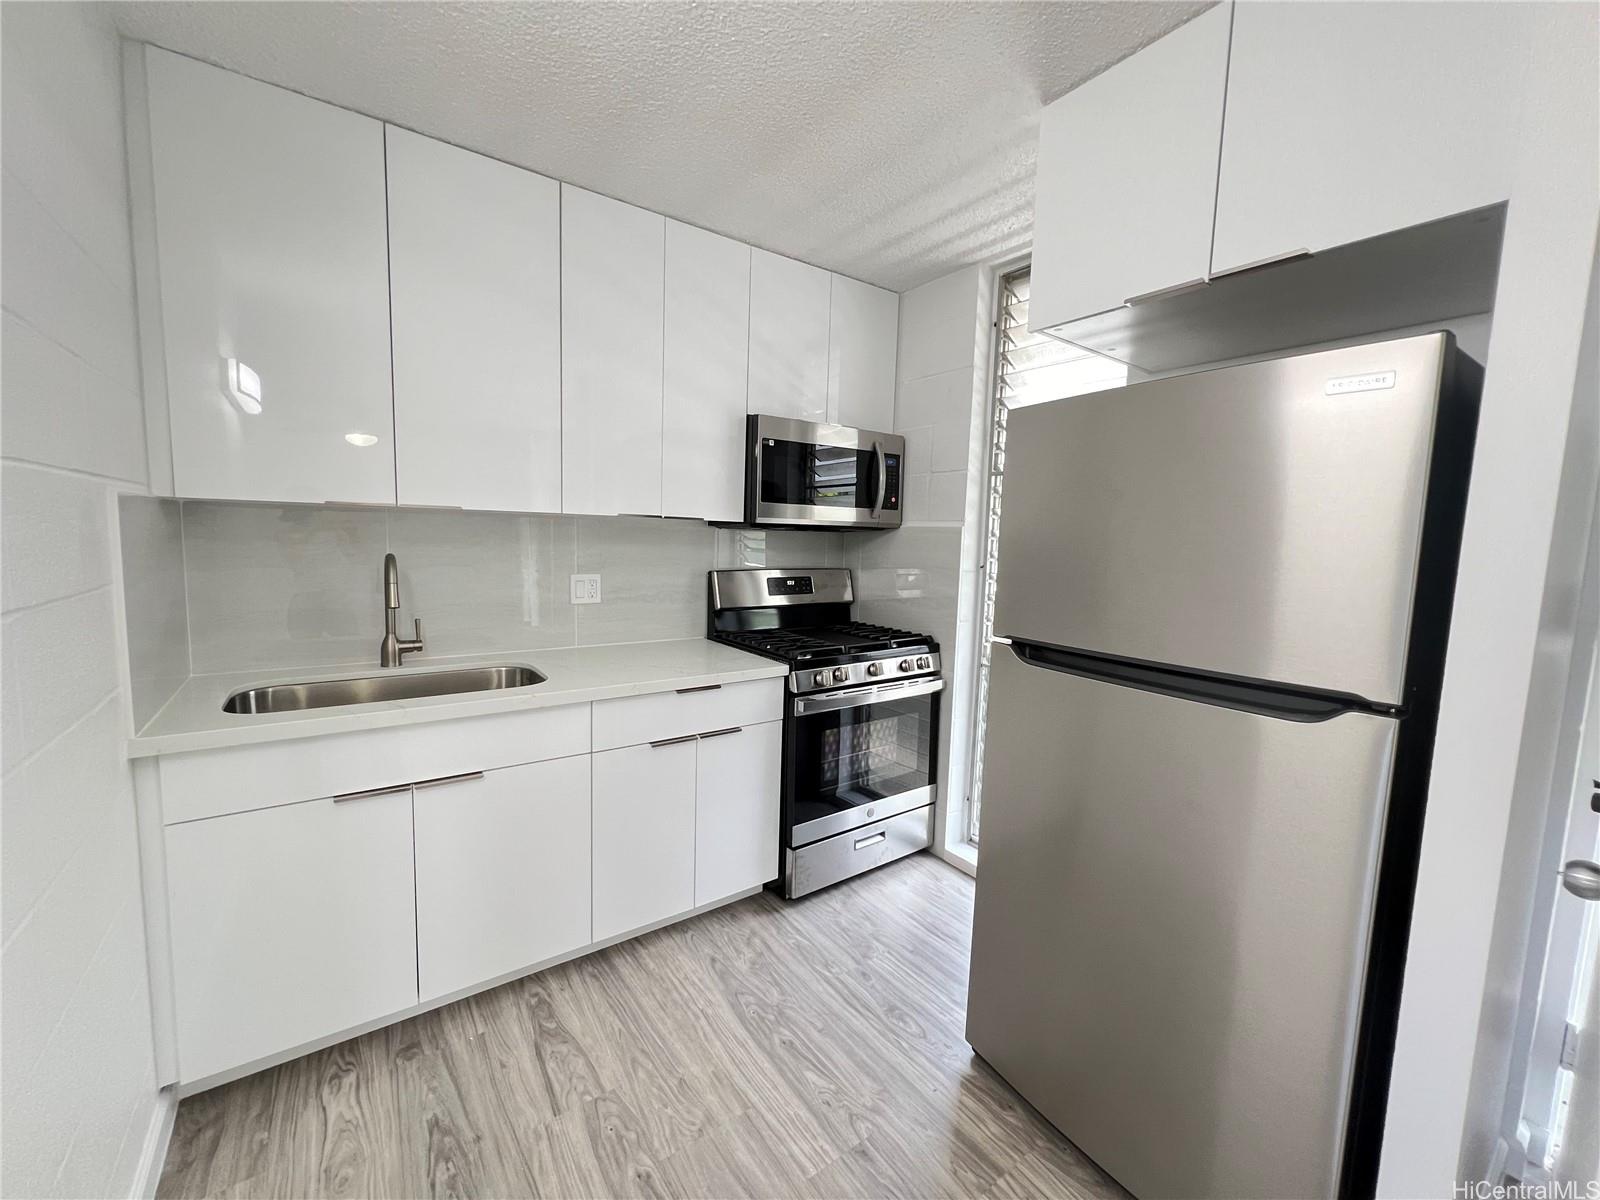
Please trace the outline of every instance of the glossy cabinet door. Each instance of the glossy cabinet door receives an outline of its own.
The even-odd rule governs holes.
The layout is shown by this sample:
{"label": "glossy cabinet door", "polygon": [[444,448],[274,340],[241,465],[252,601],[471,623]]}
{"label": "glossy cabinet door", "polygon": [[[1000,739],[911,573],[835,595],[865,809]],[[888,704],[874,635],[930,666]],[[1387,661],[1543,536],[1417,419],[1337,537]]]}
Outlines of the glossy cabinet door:
{"label": "glossy cabinet door", "polygon": [[399,504],[558,513],[561,507],[561,317],[560,192],[556,181],[393,126],[386,126],[391,300],[392,305],[396,484]]}
{"label": "glossy cabinet door", "polygon": [[820,422],[828,419],[828,380],[830,277],[828,271],[756,248],[752,250],[750,290],[748,411]]}
{"label": "glossy cabinet door", "polygon": [[670,219],[666,224],[665,307],[661,512],[665,515],[735,522],[743,517],[743,500],[751,251],[749,246]]}
{"label": "glossy cabinet door", "polygon": [[1044,110],[1040,127],[1029,325],[1034,331],[1114,308],[1145,294],[1204,281],[1209,267],[1232,5],[1225,4],[1208,11],[1052,103]]}
{"label": "glossy cabinet door", "polygon": [[898,328],[899,296],[895,293],[835,274],[831,276],[829,351],[828,421],[863,429],[888,432],[893,430]]}
{"label": "glossy cabinet door", "polygon": [[645,744],[596,753],[592,757],[593,835],[593,937],[599,942],[690,910],[695,904],[696,741],[691,737],[657,745]]}
{"label": "glossy cabinet door", "polygon": [[[148,46],[144,50],[159,273],[159,304],[175,490],[180,496],[277,501],[393,503],[395,499],[382,124],[373,119]],[[260,413],[248,414],[228,396],[230,358],[260,376]]]}
{"label": "glossy cabinet door", "polygon": [[[1324,249],[1506,200],[1520,115],[1519,97],[1530,13],[1537,5],[1450,3],[1422,4],[1302,4],[1272,0],[1235,6],[1211,272],[1216,274],[1300,252]],[[1467,132],[1466,141],[1445,135],[1452,130]]]}
{"label": "glossy cabinet door", "polygon": [[180,1079],[190,1083],[410,1007],[417,1002],[416,945],[413,890],[411,790],[404,788],[344,801],[321,799],[167,826],[166,857]]}
{"label": "glossy cabinet door", "polygon": [[477,775],[415,787],[417,964],[421,1000],[428,1000],[466,989],[583,947],[590,941],[590,759],[583,755],[483,772]]}
{"label": "glossy cabinet door", "polygon": [[660,515],[661,479],[665,220],[662,216],[562,183],[562,511],[570,513]]}
{"label": "glossy cabinet door", "polygon": [[730,733],[703,735],[697,745],[695,883],[694,905],[704,905],[775,879],[779,869],[779,793],[782,775],[782,725],[780,721],[748,726]]}

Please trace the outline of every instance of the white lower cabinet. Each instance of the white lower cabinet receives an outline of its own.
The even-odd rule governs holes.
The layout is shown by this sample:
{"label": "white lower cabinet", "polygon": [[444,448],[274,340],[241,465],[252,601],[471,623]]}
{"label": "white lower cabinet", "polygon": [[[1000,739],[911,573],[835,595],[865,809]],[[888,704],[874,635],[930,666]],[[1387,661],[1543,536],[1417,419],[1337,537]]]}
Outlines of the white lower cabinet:
{"label": "white lower cabinet", "polygon": [[694,904],[699,906],[765,883],[777,876],[779,856],[779,794],[782,760],[781,722],[770,722],[701,738],[697,746],[695,876]]}
{"label": "white lower cabinet", "polygon": [[157,1008],[174,1010],[178,1083],[200,1084],[443,1000],[756,888],[777,874],[783,680],[758,679],[532,711],[174,755],[163,759],[140,803],[158,802],[165,840],[165,892],[145,894],[170,933],[173,995]]}
{"label": "white lower cabinet", "polygon": [[603,751],[592,756],[593,818],[593,934],[597,942],[689,910],[695,901],[696,743],[694,736]]}
{"label": "white lower cabinet", "polygon": [[590,759],[587,755],[504,768],[415,787],[415,848],[418,981],[421,1001],[432,1000],[577,949],[591,942],[590,819]]}
{"label": "white lower cabinet", "polygon": [[180,1074],[184,1080],[200,1079],[396,1012],[417,1003],[416,948],[413,890],[411,791],[405,787],[342,801],[324,799],[176,824],[166,829],[166,863]]}

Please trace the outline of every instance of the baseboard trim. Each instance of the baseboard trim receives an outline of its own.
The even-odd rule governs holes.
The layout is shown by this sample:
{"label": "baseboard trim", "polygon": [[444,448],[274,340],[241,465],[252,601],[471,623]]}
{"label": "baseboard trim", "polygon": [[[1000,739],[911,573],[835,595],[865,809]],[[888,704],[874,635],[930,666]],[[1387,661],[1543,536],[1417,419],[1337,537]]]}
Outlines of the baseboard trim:
{"label": "baseboard trim", "polygon": [[154,1200],[172,1137],[178,1105],[177,1088],[169,1086],[157,1091],[156,1105],[146,1134],[131,1193],[132,1200]]}

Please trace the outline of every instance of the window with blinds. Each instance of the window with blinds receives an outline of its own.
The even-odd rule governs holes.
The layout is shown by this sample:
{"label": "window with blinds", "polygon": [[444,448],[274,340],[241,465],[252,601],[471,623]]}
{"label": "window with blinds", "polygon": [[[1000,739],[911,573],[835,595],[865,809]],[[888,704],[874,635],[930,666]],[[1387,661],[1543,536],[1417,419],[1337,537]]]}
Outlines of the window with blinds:
{"label": "window with blinds", "polygon": [[968,841],[978,844],[982,793],[984,732],[986,720],[1004,464],[1007,414],[1013,409],[1125,385],[1128,369],[1125,365],[1041,333],[1028,332],[1030,269],[1024,268],[1000,278],[994,362],[994,398],[987,498],[987,518],[975,709],[967,823]]}

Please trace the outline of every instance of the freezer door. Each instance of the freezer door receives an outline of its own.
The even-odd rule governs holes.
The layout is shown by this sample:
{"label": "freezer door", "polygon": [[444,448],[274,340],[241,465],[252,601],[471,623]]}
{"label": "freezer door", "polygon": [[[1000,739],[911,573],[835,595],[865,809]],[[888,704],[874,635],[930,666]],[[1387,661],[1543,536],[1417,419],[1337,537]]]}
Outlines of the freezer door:
{"label": "freezer door", "polygon": [[1072,1141],[1142,1200],[1164,1197],[1309,1197],[1334,1195],[1349,1088],[1380,833],[1397,720],[1356,711],[1317,722],[1285,720],[1142,691],[1025,664],[997,645],[989,701],[981,869],[977,883],[967,1029],[969,1043]]}
{"label": "freezer door", "polygon": [[1434,334],[1161,380],[1014,411],[1008,416],[995,632],[1065,647],[1351,694],[1379,703],[1400,703],[1436,405],[1450,335]]}

